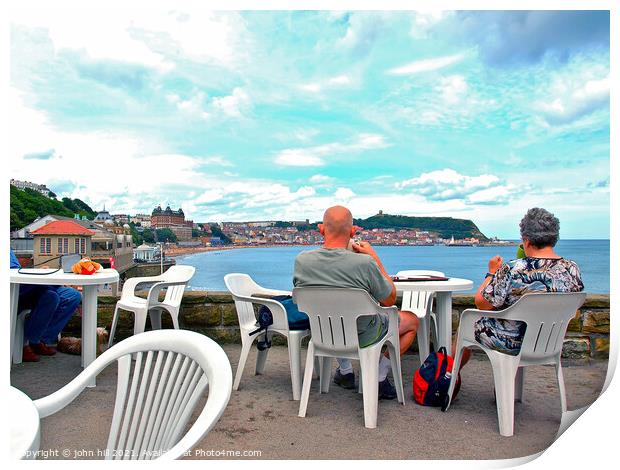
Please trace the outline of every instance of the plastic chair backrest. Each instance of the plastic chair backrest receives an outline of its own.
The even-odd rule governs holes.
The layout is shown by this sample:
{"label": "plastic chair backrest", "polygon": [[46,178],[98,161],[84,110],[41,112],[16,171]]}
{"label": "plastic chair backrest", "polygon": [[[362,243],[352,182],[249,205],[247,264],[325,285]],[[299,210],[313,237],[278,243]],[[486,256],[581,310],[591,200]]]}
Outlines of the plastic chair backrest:
{"label": "plastic chair backrest", "polygon": [[[241,273],[232,273],[225,275],[224,280],[226,286],[233,296],[233,297],[238,296],[250,297],[262,290],[260,286],[254,282],[249,275]],[[256,319],[253,306],[251,302],[242,300],[234,299],[240,325],[253,325],[256,323]]]}
{"label": "plastic chair backrest", "polygon": [[[114,361],[118,361],[118,379],[114,411],[107,446],[107,459],[151,459],[161,457],[168,459],[179,458],[201,440],[215,424],[223,412],[230,398],[232,385],[232,372],[227,356],[219,345],[204,335],[185,330],[156,330],[133,336],[117,344],[103,353],[70,383],[51,395],[35,401],[40,417],[48,416],[63,408],[75,398],[85,387],[90,379]],[[188,431],[182,435],[193,412],[206,391],[208,385],[208,399],[201,413]]]}
{"label": "plastic chair backrest", "polygon": [[293,288],[293,299],[300,311],[306,313],[309,318],[313,344],[317,351],[334,351],[348,354],[357,353],[358,349],[358,341],[357,318],[361,316],[375,315],[381,311],[381,307],[364,289],[347,288],[307,287],[303,288]]}
{"label": "plastic chair backrest", "polygon": [[[434,292],[430,291],[404,291],[402,295],[402,301],[401,308],[404,310],[411,311],[419,317],[425,317],[429,304],[432,300]],[[443,277],[444,273],[442,272],[429,270],[405,270],[397,272],[397,276],[420,276],[424,275],[439,276]]]}
{"label": "plastic chair backrest", "polygon": [[[183,282],[187,283],[193,276],[195,272],[195,268],[193,266],[181,265],[174,265],[162,274],[162,280],[169,282]],[[180,306],[186,286],[187,285],[176,285],[167,287],[164,303],[174,306]]]}
{"label": "plastic chair backrest", "polygon": [[568,324],[585,300],[586,294],[582,292],[576,293],[534,293],[523,295],[516,303],[504,310],[499,318],[524,321],[527,325],[521,348],[521,358],[537,360],[555,356],[561,353],[565,334]]}

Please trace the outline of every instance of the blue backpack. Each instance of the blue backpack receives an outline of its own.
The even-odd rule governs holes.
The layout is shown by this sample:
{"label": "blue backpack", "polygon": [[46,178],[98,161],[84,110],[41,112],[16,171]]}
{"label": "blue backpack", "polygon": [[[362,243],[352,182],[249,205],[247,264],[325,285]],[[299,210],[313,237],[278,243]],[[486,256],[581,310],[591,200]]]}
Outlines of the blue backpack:
{"label": "blue backpack", "polygon": [[[291,296],[287,295],[273,296],[271,300],[275,300],[281,303],[286,309],[289,326],[290,330],[304,330],[310,328],[309,319],[307,315],[299,311],[296,304],[293,301]],[[266,329],[265,323],[269,322],[269,324],[273,324],[272,314],[268,307],[262,305],[259,310],[258,315],[259,320],[263,318],[262,322],[259,321],[259,324]]]}

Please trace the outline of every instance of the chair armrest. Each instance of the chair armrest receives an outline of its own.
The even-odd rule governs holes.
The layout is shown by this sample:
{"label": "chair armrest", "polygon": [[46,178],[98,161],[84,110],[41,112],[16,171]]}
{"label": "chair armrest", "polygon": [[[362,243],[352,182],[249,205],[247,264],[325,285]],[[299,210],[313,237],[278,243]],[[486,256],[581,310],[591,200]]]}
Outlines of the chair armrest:
{"label": "chair armrest", "polygon": [[379,307],[381,312],[388,314],[388,329],[398,332],[399,330],[399,317],[398,313],[399,311],[398,307],[394,306],[388,307]]}
{"label": "chair armrest", "polygon": [[185,285],[188,283],[185,281],[161,281],[163,282],[158,282],[153,285],[149,290],[147,296],[147,305],[151,305],[153,303],[157,303],[159,300],[159,295],[162,290],[168,287],[180,285]]}
{"label": "chair armrest", "polygon": [[273,289],[266,289],[262,288],[259,292],[256,292],[256,294],[274,296],[278,296],[283,295],[292,296],[292,292],[290,291],[281,290]]}
{"label": "chair armrest", "polygon": [[124,281],[121,295],[121,299],[126,299],[132,296],[135,296],[136,287],[140,284],[155,282],[162,280],[160,276],[154,276],[150,277],[140,277],[130,278]]}
{"label": "chair armrest", "polygon": [[279,302],[275,300],[257,297],[244,296],[233,294],[233,299],[236,301],[248,302],[252,304],[264,305],[269,308],[273,316],[273,327],[281,329],[289,329],[288,319],[285,307]]}

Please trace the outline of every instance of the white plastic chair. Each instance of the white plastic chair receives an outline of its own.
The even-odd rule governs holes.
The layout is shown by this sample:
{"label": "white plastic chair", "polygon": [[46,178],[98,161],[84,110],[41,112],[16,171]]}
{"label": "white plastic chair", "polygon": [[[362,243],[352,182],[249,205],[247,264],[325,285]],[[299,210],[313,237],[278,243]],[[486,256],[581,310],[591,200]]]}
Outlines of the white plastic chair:
{"label": "white plastic chair", "polygon": [[[293,297],[299,308],[309,316],[312,336],[308,346],[303,386],[299,411],[299,417],[305,417],[311,385],[314,357],[321,357],[320,386],[320,393],[328,393],[331,377],[333,357],[360,360],[360,390],[363,394],[365,427],[370,428],[377,428],[378,390],[378,369],[382,346],[386,344],[388,348],[398,401],[404,405],[404,395],[401,369],[398,327],[398,309],[394,307],[381,307],[364,289],[307,287],[293,289]],[[357,325],[357,318],[361,316],[373,315],[383,313],[389,315],[389,324],[387,334],[377,342],[364,348],[359,348]]]}
{"label": "white plastic chair", "polygon": [[[586,293],[532,293],[524,295],[510,307],[500,311],[488,311],[473,309],[467,309],[461,314],[455,356],[454,366],[458,371],[464,347],[479,346],[488,356],[492,366],[494,380],[500,435],[505,436],[512,436],[514,432],[514,400],[523,401],[524,366],[551,364],[555,366],[560,394],[562,413],[567,411],[565,391],[561,365],[561,356],[563,341],[569,321],[574,317],[577,310],[586,299]],[[524,321],[527,325],[520,352],[517,356],[508,355],[485,347],[474,339],[474,323],[482,317]],[[448,396],[452,397],[458,374],[452,374]]]}
{"label": "white plastic chair", "polygon": [[15,334],[13,343],[14,345],[12,353],[13,364],[18,364],[22,363],[23,356],[24,336],[25,323],[27,315],[29,315],[31,310],[29,309],[25,309],[19,312],[15,326]]}
{"label": "white plastic chair", "polygon": [[[195,271],[195,267],[182,265],[174,265],[162,274],[158,276],[148,277],[139,277],[127,279],[123,286],[121,298],[116,304],[109,339],[108,347],[113,344],[120,309],[134,313],[134,335],[145,331],[146,317],[148,312],[153,329],[161,329],[161,315],[164,310],[170,314],[175,329],[179,329],[178,315],[186,284],[192,277]],[[135,295],[136,286],[145,283],[154,283],[149,289],[146,299]],[[166,288],[165,298],[159,303],[159,293]]]}
{"label": "white plastic chair", "polygon": [[[114,361],[118,363],[118,378],[114,410],[106,450],[106,459],[149,459],[160,458],[168,460],[180,458],[206,436],[224,412],[231,396],[232,372],[227,356],[219,345],[206,336],[188,330],[158,330],[135,335],[107,350],[69,383],[51,395],[34,401],[41,418],[52,415],[65,407],[74,400],[96,375]],[[200,399],[208,393],[208,397],[200,415],[185,433],[187,424]],[[136,360],[132,362],[132,354],[136,356]]]}
{"label": "white plastic chair", "polygon": [[[432,304],[436,294],[432,291],[404,291],[402,298],[401,311],[412,311],[419,319],[419,327],[416,335],[418,344],[420,363],[423,364],[430,352],[430,339],[432,334],[434,344],[437,345],[437,331],[436,314],[432,310]],[[397,273],[397,276],[411,277],[427,275],[432,276],[444,276],[443,272],[428,270],[405,270]]]}
{"label": "white plastic chair", "polygon": [[[257,327],[253,304],[263,305],[269,308],[273,317],[273,324],[267,329],[270,339],[274,332],[287,338],[293,396],[293,400],[299,400],[301,393],[301,340],[310,334],[310,330],[290,330],[286,311],[283,305],[279,302],[271,299],[252,297],[254,295],[274,296],[279,295],[291,295],[291,292],[264,288],[258,285],[249,275],[241,273],[229,273],[224,278],[225,285],[234,298],[239,323],[242,347],[233,385],[233,390],[238,390],[240,382],[248,355],[255,339],[266,337],[263,333],[250,336],[250,332],[255,331]],[[258,350],[255,371],[256,376],[263,373],[269,349]]]}

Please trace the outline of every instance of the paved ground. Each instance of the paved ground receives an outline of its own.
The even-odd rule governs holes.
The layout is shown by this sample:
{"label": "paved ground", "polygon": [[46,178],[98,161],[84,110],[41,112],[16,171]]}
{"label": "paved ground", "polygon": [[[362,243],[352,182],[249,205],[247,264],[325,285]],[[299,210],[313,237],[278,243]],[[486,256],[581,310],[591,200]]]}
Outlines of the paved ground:
{"label": "paved ground", "polygon": [[[546,448],[554,438],[560,422],[560,402],[553,368],[545,366],[529,368],[526,376],[525,403],[515,405],[515,435],[509,439],[499,436],[493,392],[491,367],[484,356],[475,356],[462,373],[463,386],[457,400],[447,413],[415,404],[411,397],[411,381],[414,370],[419,364],[417,355],[406,355],[403,360],[406,400],[404,408],[395,401],[381,401],[379,405],[378,429],[364,429],[362,395],[332,385],[327,395],[318,395],[318,380],[314,381],[306,418],[297,418],[298,402],[292,401],[286,348],[272,347],[263,376],[253,376],[254,350],[249,360],[239,391],[233,393],[226,411],[214,429],[194,451],[192,458],[212,458],[214,451],[260,451],[258,458],[269,459],[500,459],[530,455]],[[97,388],[84,391],[68,408],[42,421],[41,449],[70,449],[84,452],[92,458],[97,458],[97,450],[105,448],[113,408],[116,380],[116,367],[112,366],[99,375]],[[60,354],[35,363],[12,366],[11,383],[34,399],[47,395],[72,379],[80,370],[79,357]],[[569,410],[592,403],[602,389],[608,361],[593,361],[586,364],[566,365],[564,370]],[[240,346],[229,345],[224,348],[235,372]]]}

